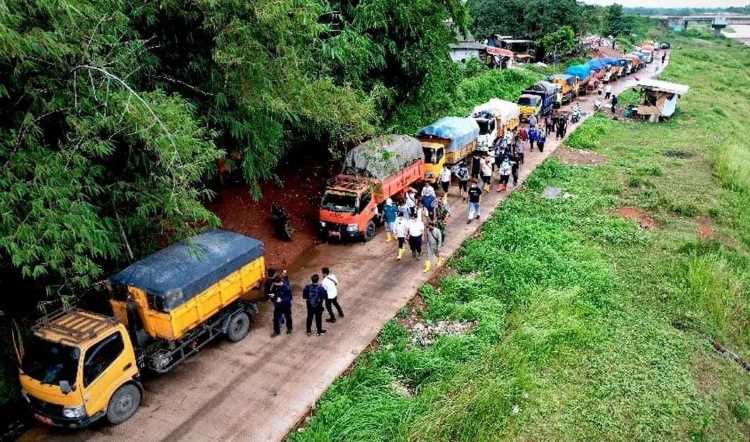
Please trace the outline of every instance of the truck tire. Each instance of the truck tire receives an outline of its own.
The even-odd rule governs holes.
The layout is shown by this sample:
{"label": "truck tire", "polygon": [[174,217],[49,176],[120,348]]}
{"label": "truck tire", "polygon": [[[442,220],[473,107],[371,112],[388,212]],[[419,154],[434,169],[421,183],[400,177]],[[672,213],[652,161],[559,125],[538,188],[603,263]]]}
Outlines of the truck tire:
{"label": "truck tire", "polygon": [[364,233],[363,238],[365,242],[369,241],[375,236],[376,232],[376,226],[374,222],[370,221],[367,225]]}
{"label": "truck tire", "polygon": [[249,332],[250,324],[250,318],[247,312],[241,311],[232,315],[229,320],[226,332],[226,335],[229,341],[234,342],[238,342],[245,338]]}
{"label": "truck tire", "polygon": [[111,424],[116,425],[126,421],[135,414],[140,405],[142,395],[140,389],[131,382],[120,387],[112,396],[107,407],[106,415],[107,419]]}

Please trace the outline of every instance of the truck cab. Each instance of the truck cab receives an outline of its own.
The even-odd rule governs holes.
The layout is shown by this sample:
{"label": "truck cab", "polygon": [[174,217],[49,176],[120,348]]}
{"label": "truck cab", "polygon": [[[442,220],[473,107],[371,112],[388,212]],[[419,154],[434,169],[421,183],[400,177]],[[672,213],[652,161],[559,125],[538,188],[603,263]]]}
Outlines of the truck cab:
{"label": "truck cab", "polygon": [[496,117],[488,113],[480,113],[473,116],[479,127],[479,135],[477,139],[478,149],[487,152],[499,136],[499,130]]}
{"label": "truck cab", "polygon": [[373,194],[373,183],[369,178],[339,175],[327,189],[323,195],[319,212],[321,236],[329,239],[368,240],[375,236],[377,217],[379,213],[376,200]]}
{"label": "truck cab", "polygon": [[125,327],[113,318],[80,310],[71,310],[51,317],[40,322],[33,328],[33,335],[25,345],[18,344],[21,363],[19,373],[23,396],[28,403],[36,419],[46,424],[69,428],[82,428],[104,417],[114,424],[122,423],[134,414],[140,404],[142,393],[135,353],[128,333]]}
{"label": "truck cab", "polygon": [[561,74],[557,75],[554,75],[549,78],[549,81],[557,85],[560,91],[561,95],[560,99],[557,104],[560,105],[571,102],[578,94],[579,83],[577,78],[573,76],[565,74]]}
{"label": "truck cab", "polygon": [[436,139],[437,140],[423,141],[421,142],[424,154],[425,162],[424,168],[425,170],[425,181],[436,183],[446,162],[446,143]]}
{"label": "truck cab", "polygon": [[520,108],[520,117],[521,121],[528,121],[532,115],[536,116],[537,118],[540,116],[542,109],[542,98],[536,95],[526,94],[522,94],[519,98],[517,102]]}

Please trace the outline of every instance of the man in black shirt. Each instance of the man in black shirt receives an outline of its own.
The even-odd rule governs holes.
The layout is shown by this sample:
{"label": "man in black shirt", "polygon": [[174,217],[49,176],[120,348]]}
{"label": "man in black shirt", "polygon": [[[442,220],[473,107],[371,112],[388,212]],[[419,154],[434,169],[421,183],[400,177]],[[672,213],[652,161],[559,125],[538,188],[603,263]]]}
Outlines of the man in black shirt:
{"label": "man in black shirt", "polygon": [[269,296],[274,305],[273,320],[273,333],[272,337],[278,336],[280,332],[282,321],[286,323],[287,334],[292,334],[292,317],[291,313],[292,303],[292,292],[288,282],[285,281],[281,273],[277,273],[271,286],[269,292]]}
{"label": "man in black shirt", "polygon": [[303,291],[303,297],[306,301],[307,310],[306,329],[308,337],[312,334],[311,329],[313,319],[314,317],[315,321],[318,336],[324,335],[327,331],[322,328],[322,317],[324,301],[327,299],[327,292],[319,283],[320,279],[318,274],[314,274],[311,278],[312,283],[307,285]]}
{"label": "man in black shirt", "polygon": [[474,219],[480,219],[480,201],[482,190],[478,184],[476,179],[472,179],[470,187],[468,191],[469,199],[469,204],[468,219],[467,224],[470,223]]}

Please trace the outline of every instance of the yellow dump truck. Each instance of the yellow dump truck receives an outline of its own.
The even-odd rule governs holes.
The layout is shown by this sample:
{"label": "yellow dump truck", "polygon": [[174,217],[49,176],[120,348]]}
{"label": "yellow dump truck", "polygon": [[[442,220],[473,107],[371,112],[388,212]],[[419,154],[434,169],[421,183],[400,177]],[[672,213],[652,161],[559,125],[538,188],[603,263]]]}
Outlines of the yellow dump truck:
{"label": "yellow dump truck", "polygon": [[109,279],[114,317],[77,309],[65,311],[40,320],[34,327],[30,342],[16,342],[19,357],[22,392],[36,418],[46,424],[71,428],[84,427],[104,417],[113,424],[124,422],[138,410],[143,394],[140,377],[142,370],[165,373],[216,338],[224,336],[233,343],[242,340],[249,332],[251,316],[258,311],[249,293],[261,285],[266,274],[262,243],[246,236],[223,230],[212,230],[166,248],[133,264]]}
{"label": "yellow dump truck", "polygon": [[424,153],[425,165],[425,173],[424,180],[433,183],[438,181],[440,173],[445,166],[451,166],[459,162],[475,151],[477,147],[477,141],[480,129],[474,118],[445,117],[418,131],[417,138],[421,142]]}

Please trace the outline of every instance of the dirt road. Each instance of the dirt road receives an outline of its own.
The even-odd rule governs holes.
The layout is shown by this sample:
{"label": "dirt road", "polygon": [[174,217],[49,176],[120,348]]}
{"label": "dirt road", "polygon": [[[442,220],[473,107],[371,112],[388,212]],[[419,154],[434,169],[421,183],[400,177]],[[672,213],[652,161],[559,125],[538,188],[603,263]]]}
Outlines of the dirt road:
{"label": "dirt road", "polygon": [[[271,338],[270,306],[264,304],[250,336],[240,343],[218,342],[184,363],[171,373],[145,381],[146,395],[144,405],[130,421],[116,427],[103,424],[83,432],[67,432],[39,427],[27,433],[21,440],[57,439],[62,440],[154,441],[159,440],[189,441],[212,440],[279,441],[309,412],[323,392],[344,372],[377,335],[386,321],[392,318],[413,296],[430,275],[422,273],[422,264],[406,256],[402,262],[395,261],[396,246],[381,234],[366,244],[336,245],[324,244],[315,247],[290,269],[294,286],[294,334]],[[339,298],[346,315],[344,319],[327,327],[329,332],[325,337],[307,337],[304,332],[304,311],[300,287],[323,266],[331,266],[340,280]],[[450,201],[453,213],[449,223],[445,255],[454,253],[465,239],[479,229],[481,222],[466,224],[467,206],[454,195]],[[559,142],[551,137],[543,154],[537,151],[529,152],[521,174],[522,181],[558,147]],[[508,195],[492,192],[482,199],[482,223]],[[640,79],[654,75],[658,65],[656,61],[648,70],[636,74]],[[632,84],[632,80],[621,80],[613,87],[616,93]],[[593,96],[582,100],[584,112],[591,113]]]}

